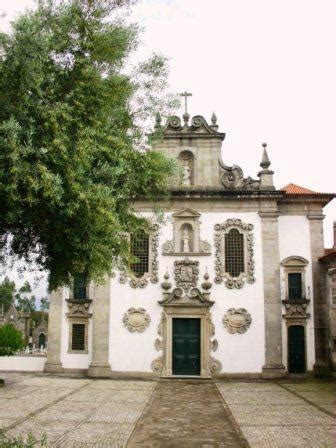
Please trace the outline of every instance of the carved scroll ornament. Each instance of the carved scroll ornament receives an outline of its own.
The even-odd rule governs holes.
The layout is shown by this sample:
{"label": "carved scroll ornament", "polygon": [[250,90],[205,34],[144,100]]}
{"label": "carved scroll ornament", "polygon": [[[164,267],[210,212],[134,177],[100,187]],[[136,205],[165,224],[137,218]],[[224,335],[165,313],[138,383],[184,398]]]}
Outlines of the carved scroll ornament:
{"label": "carved scroll ornament", "polygon": [[236,309],[231,307],[226,313],[223,318],[223,323],[228,332],[232,334],[237,333],[241,334],[246,332],[250,326],[252,320],[251,316],[246,309],[242,308]]}
{"label": "carved scroll ornament", "polygon": [[123,322],[125,327],[131,332],[144,332],[147,327],[148,327],[151,320],[149,315],[145,309],[141,308],[137,309],[131,308],[123,315]]}
{"label": "carved scroll ornament", "polygon": [[[244,280],[251,284],[255,282],[254,272],[255,272],[254,254],[253,247],[254,245],[253,224],[248,223],[244,223],[239,219],[229,219],[221,224],[217,224],[214,226],[215,232],[214,238],[215,242],[215,283],[220,284],[225,278],[225,285],[230,289],[234,288],[241,289],[244,285]],[[236,228],[244,234],[244,248],[245,270],[237,277],[232,277],[229,272],[225,272],[224,250],[225,244],[224,240],[225,238],[225,234],[232,228]]]}

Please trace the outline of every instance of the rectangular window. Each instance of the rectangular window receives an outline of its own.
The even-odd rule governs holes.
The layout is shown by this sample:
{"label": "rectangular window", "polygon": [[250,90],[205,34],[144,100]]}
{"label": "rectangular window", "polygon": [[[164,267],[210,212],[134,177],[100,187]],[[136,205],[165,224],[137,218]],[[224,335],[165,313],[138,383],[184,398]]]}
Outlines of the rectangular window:
{"label": "rectangular window", "polygon": [[84,351],[85,349],[85,324],[73,324],[72,327],[72,344],[71,346],[72,350],[77,351]]}
{"label": "rectangular window", "polygon": [[291,300],[302,300],[302,277],[301,273],[289,273],[288,276],[288,299]]}
{"label": "rectangular window", "polygon": [[131,238],[130,242],[131,248],[131,253],[135,260],[130,266],[131,270],[132,270],[136,277],[141,278],[144,274],[149,272],[149,235],[144,232],[138,232],[135,234],[131,234]]}
{"label": "rectangular window", "polygon": [[82,273],[80,274],[76,274],[74,277],[73,296],[74,300],[86,300],[86,294],[87,278],[86,274]]}

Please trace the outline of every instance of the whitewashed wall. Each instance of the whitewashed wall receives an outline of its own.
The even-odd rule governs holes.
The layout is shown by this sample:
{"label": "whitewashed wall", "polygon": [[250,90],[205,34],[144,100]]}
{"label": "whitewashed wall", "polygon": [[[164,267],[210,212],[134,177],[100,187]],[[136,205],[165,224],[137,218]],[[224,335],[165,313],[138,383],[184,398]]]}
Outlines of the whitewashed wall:
{"label": "whitewashed wall", "polygon": [[[260,372],[264,363],[264,349],[265,345],[264,328],[264,305],[260,219],[257,213],[214,213],[208,212],[201,215],[201,239],[210,242],[212,246],[212,254],[209,256],[189,257],[200,262],[200,272],[199,285],[203,280],[203,276],[207,267],[213,285],[210,298],[216,302],[211,309],[212,319],[216,329],[215,337],[218,341],[218,350],[212,355],[221,361],[223,366],[222,373],[251,373]],[[173,227],[171,222],[160,230],[159,255],[159,283],[154,285],[150,283],[144,288],[133,289],[127,284],[119,284],[118,277],[113,280],[111,291],[110,328],[110,362],[113,371],[124,371],[151,372],[151,362],[162,353],[155,350],[154,341],[158,337],[157,328],[161,317],[162,307],[158,304],[158,300],[162,300],[162,290],[160,286],[167,268],[170,275],[170,281],[174,284],[174,261],[184,257],[165,256],[161,254],[161,247],[164,242],[172,239]],[[218,285],[214,283],[214,224],[223,222],[230,218],[239,218],[243,221],[254,224],[255,245],[254,250],[256,283],[251,285],[246,283],[242,289],[229,289],[222,283]],[[225,312],[231,307],[238,308],[245,308],[252,315],[252,323],[248,331],[243,334],[229,334],[223,325],[222,319]],[[124,313],[131,307],[146,309],[151,318],[151,323],[144,333],[131,333],[123,326],[122,319]]]}
{"label": "whitewashed wall", "polygon": [[[305,271],[306,291],[309,286],[312,294],[310,296],[311,301],[308,310],[310,317],[307,321],[306,332],[307,369],[312,371],[315,360],[314,329],[313,306],[313,294],[312,275],[311,254],[310,235],[309,222],[306,216],[279,216],[279,248],[280,262],[286,258],[292,256],[298,256],[303,257],[309,261]],[[283,340],[283,362],[286,367],[288,366],[288,351],[287,328],[283,318],[282,334]],[[281,267],[281,281],[282,299],[285,299],[285,285],[284,268]]]}
{"label": "whitewashed wall", "polygon": [[23,371],[42,372],[47,358],[43,356],[5,356],[0,358],[0,371]]}

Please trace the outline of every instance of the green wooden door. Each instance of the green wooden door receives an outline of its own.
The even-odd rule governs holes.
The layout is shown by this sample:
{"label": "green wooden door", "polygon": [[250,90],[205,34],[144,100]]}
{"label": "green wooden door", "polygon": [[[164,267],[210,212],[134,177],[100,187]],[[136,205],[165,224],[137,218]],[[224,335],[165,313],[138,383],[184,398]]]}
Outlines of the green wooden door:
{"label": "green wooden door", "polygon": [[293,326],[288,326],[288,359],[289,363],[288,368],[289,373],[305,373],[305,336],[304,327],[300,325]]}
{"label": "green wooden door", "polygon": [[173,375],[200,375],[200,319],[186,318],[173,318]]}

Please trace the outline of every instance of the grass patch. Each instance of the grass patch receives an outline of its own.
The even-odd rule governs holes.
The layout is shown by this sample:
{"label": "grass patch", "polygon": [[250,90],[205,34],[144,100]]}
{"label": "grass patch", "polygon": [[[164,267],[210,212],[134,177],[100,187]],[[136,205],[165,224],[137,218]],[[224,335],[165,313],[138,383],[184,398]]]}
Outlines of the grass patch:
{"label": "grass patch", "polygon": [[24,436],[13,437],[5,435],[5,429],[0,427],[0,448],[38,448],[47,446],[47,439],[46,434],[43,434],[39,440],[31,434]]}

